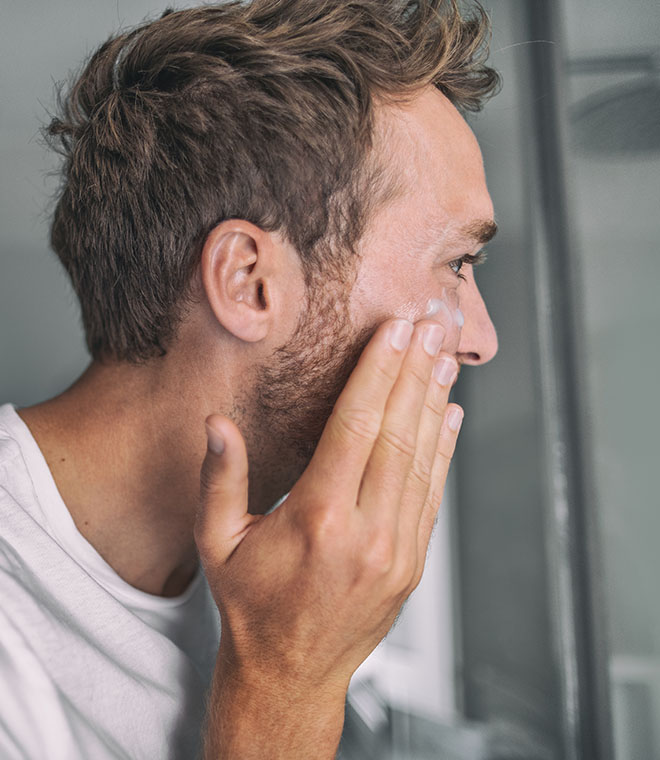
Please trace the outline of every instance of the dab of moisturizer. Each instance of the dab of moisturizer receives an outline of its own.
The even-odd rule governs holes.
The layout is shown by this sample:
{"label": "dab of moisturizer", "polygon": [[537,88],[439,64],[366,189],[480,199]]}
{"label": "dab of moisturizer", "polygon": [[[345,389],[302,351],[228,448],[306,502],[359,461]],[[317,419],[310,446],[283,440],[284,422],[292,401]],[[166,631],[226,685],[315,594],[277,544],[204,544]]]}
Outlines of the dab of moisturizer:
{"label": "dab of moisturizer", "polygon": [[460,329],[464,323],[464,316],[458,305],[458,296],[455,290],[448,291],[443,288],[442,298],[431,298],[427,303],[425,318],[433,317],[437,315],[441,321],[447,321],[447,325],[456,324]]}

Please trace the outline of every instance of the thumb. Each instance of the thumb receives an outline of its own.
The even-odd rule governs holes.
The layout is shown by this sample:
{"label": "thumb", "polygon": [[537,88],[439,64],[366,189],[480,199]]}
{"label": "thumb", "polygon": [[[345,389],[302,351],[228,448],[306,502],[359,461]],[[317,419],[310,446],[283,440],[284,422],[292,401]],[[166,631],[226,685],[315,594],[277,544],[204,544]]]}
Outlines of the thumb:
{"label": "thumb", "polygon": [[200,501],[195,523],[194,535],[202,558],[215,564],[226,560],[242,539],[247,528],[251,522],[251,517],[248,513],[248,460],[244,439],[236,425],[228,418],[213,414],[206,418],[207,448],[200,475]]}

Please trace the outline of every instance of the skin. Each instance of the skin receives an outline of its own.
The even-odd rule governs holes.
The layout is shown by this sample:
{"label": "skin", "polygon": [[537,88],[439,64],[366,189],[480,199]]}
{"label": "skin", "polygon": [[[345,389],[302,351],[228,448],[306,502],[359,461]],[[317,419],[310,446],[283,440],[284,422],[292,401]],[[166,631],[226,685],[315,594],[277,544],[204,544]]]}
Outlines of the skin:
{"label": "skin", "polygon": [[[191,530],[199,489],[199,466],[205,451],[204,420],[212,411],[231,416],[245,434],[251,469],[251,512],[263,512],[292,486],[309,459],[281,444],[281,436],[299,438],[289,444],[295,448],[312,447],[359,353],[378,324],[391,315],[419,319],[429,298],[438,296],[444,287],[457,287],[465,320],[458,345],[444,347],[461,366],[487,363],[497,352],[497,337],[469,265],[461,268],[468,281],[459,282],[447,262],[480,247],[458,230],[477,219],[493,219],[478,143],[460,115],[445,97],[431,87],[404,109],[385,109],[381,117],[407,191],[375,215],[359,248],[361,263],[352,291],[347,294],[340,283],[311,295],[320,313],[338,315],[330,325],[311,319],[301,325],[309,306],[297,253],[279,235],[265,233],[247,222],[224,222],[210,234],[203,252],[198,284],[205,297],[183,325],[180,338],[163,360],[143,367],[91,363],[83,375],[57,398],[18,411],[38,441],[78,529],[127,582],[148,592],[167,596],[182,592],[198,564]],[[275,353],[298,334],[293,357],[306,353],[305,361],[296,362]],[[264,402],[264,372],[269,376],[281,414]],[[334,357],[334,372],[327,372],[328,356]],[[445,232],[438,238],[429,233],[434,227]],[[282,434],[273,442],[273,424]]]}

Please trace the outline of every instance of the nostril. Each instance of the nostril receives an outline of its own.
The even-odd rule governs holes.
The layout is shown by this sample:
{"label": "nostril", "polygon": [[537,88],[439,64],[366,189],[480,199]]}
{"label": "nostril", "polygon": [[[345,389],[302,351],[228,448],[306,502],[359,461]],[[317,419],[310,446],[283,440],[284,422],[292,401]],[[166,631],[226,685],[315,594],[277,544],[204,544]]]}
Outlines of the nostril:
{"label": "nostril", "polygon": [[474,352],[468,352],[461,354],[461,360],[460,358],[461,363],[466,364],[477,364],[481,363],[481,357],[478,353]]}

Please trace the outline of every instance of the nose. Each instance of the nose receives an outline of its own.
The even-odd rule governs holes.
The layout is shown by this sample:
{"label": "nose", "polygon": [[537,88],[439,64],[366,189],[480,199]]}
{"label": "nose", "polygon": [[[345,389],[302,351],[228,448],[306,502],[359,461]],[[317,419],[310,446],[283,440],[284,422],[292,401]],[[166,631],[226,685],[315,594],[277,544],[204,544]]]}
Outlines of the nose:
{"label": "nose", "polygon": [[498,340],[495,327],[489,316],[486,306],[476,283],[471,267],[464,267],[467,279],[460,290],[460,308],[464,316],[464,322],[457,351],[455,355],[459,364],[478,365],[484,364],[491,360],[496,354],[498,349]]}

